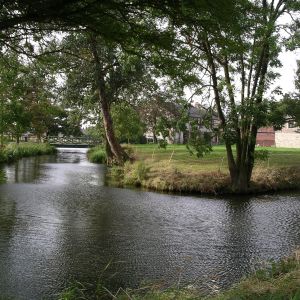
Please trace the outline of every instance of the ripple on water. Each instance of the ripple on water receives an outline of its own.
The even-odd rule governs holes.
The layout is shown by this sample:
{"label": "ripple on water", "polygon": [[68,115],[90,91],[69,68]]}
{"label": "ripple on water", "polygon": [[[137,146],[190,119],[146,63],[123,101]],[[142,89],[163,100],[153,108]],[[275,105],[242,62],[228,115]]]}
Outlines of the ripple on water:
{"label": "ripple on water", "polygon": [[62,150],[57,156],[48,156],[36,158],[27,158],[6,168],[8,183],[0,186],[0,291],[17,299],[40,299],[57,293],[72,279],[83,281],[95,281],[109,260],[114,260],[110,273],[117,269],[118,273],[109,284],[110,288],[125,286],[137,286],[144,280],[164,280],[169,283],[177,282],[179,278],[183,282],[196,282],[205,289],[225,287],[240,279],[262,260],[273,258],[277,259],[289,253],[296,245],[300,245],[300,203],[299,194],[274,195],[253,197],[217,199],[206,197],[187,197],[108,187],[104,185],[105,167],[89,163],[85,156],[85,151],[69,150]]}

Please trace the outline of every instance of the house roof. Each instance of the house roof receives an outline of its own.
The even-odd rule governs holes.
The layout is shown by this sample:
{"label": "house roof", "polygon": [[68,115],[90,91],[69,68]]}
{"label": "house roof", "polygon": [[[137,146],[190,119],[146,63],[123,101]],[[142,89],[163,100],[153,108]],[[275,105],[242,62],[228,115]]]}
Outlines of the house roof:
{"label": "house roof", "polygon": [[[194,107],[196,106],[191,105],[188,112],[190,117],[193,118],[202,118],[208,113],[209,109],[207,109],[202,106]],[[213,117],[218,118],[218,114],[214,111],[212,113]]]}

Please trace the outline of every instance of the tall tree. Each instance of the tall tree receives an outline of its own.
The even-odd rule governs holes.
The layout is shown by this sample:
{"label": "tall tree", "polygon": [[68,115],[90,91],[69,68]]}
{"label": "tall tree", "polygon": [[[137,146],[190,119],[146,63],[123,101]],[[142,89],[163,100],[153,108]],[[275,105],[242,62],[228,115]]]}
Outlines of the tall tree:
{"label": "tall tree", "polygon": [[67,97],[74,97],[74,103],[82,102],[85,107],[91,107],[96,114],[101,111],[106,140],[115,161],[121,164],[127,159],[127,156],[117,140],[114,129],[113,120],[111,114],[111,104],[122,101],[130,101],[138,91],[138,86],[143,76],[143,65],[138,57],[125,52],[114,42],[107,42],[100,37],[85,33],[83,34],[74,34],[67,37],[63,40],[64,47],[69,49],[68,53],[61,58],[65,61],[64,68],[67,77],[66,86]]}
{"label": "tall tree", "polygon": [[24,66],[15,53],[9,51],[1,53],[0,59],[0,100],[1,104],[0,115],[1,143],[3,147],[3,141],[4,133],[10,133],[14,135],[19,143],[20,136],[29,128],[30,121],[30,117],[23,98],[25,90],[24,89],[24,83],[23,79],[25,67]]}
{"label": "tall tree", "polygon": [[[293,1],[286,0],[270,1],[266,0],[254,1],[240,0],[231,2],[226,9],[230,14],[230,22],[224,14],[224,20],[217,19],[211,14],[204,15],[191,4],[184,6],[181,15],[190,16],[190,22],[180,23],[180,17],[174,21],[180,24],[177,31],[178,35],[178,46],[176,50],[178,57],[184,57],[183,65],[188,54],[189,62],[193,64],[192,73],[198,80],[198,88],[205,88],[211,91],[221,123],[220,128],[223,134],[227,152],[227,158],[231,179],[232,189],[239,192],[247,192],[254,165],[254,153],[258,128],[266,124],[267,119],[264,95],[270,84],[276,75],[271,68],[279,66],[278,55],[282,46],[280,44],[279,21],[282,15],[286,13],[292,14],[299,10],[299,5]],[[234,144],[236,148],[236,155],[232,148]]]}

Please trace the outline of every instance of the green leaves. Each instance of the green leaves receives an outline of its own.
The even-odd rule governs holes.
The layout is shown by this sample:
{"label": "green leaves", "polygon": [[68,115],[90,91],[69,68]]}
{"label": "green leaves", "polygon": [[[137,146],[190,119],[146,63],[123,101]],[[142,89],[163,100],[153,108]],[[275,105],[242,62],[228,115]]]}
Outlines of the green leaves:
{"label": "green leaves", "polygon": [[145,127],[140,118],[137,112],[134,108],[129,105],[125,103],[115,104],[112,108],[112,115],[115,133],[119,141],[124,142],[139,142],[145,131]]}
{"label": "green leaves", "polygon": [[280,130],[286,122],[292,122],[299,126],[300,124],[300,98],[299,94],[286,94],[281,101],[270,101],[269,105],[268,124],[272,125],[276,130]]}
{"label": "green leaves", "polygon": [[189,133],[190,135],[188,142],[186,146],[190,154],[193,155],[195,154],[198,158],[200,158],[209,153],[212,151],[211,138],[211,134],[208,132],[201,132],[198,127],[197,125],[192,125]]}

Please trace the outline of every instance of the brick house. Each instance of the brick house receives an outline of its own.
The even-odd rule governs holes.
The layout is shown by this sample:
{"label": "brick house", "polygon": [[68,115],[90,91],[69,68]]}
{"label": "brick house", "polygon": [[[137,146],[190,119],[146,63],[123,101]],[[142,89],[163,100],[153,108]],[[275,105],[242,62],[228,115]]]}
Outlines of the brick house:
{"label": "brick house", "polygon": [[291,148],[300,148],[300,127],[297,126],[295,122],[291,121],[290,121],[285,124],[281,130],[279,130],[275,131],[272,127],[268,127],[260,128],[258,132],[257,137],[256,144],[260,146],[271,146]]}
{"label": "brick house", "polygon": [[257,135],[256,144],[260,146],[265,146],[269,147],[271,146],[275,146],[275,131],[273,127],[264,127],[259,129]]}

